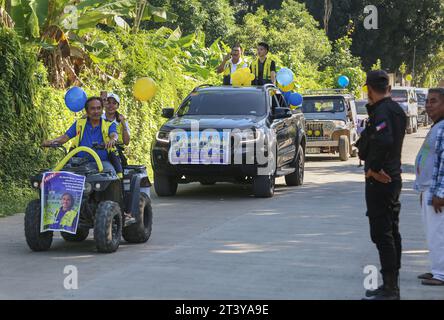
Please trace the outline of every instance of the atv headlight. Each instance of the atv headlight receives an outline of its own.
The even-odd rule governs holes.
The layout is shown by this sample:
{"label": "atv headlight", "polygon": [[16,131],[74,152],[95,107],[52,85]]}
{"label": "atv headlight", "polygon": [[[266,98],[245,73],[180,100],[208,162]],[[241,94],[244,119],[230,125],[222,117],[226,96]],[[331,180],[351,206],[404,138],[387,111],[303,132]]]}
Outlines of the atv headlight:
{"label": "atv headlight", "polygon": [[156,140],[160,142],[167,143],[169,143],[169,137],[170,133],[165,131],[158,131],[156,135]]}
{"label": "atv headlight", "polygon": [[84,193],[88,194],[92,192],[92,185],[90,183],[86,182],[84,186]]}

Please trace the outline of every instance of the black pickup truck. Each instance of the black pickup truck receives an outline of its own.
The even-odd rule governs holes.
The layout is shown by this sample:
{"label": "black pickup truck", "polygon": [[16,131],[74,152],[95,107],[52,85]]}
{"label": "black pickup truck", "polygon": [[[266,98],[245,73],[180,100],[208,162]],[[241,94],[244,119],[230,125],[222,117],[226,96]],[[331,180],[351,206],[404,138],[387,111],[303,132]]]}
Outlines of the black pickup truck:
{"label": "black pickup truck", "polygon": [[207,186],[219,182],[252,183],[255,197],[273,197],[276,177],[284,176],[288,186],[295,186],[303,184],[306,139],[304,117],[302,112],[290,110],[279,89],[272,85],[251,87],[211,86],[205,85],[196,88],[187,96],[177,110],[166,108],[162,110],[162,116],[169,119],[160,129],[153,143],[151,152],[155,191],[160,196],[172,196],[176,194],[178,183],[199,182]]}

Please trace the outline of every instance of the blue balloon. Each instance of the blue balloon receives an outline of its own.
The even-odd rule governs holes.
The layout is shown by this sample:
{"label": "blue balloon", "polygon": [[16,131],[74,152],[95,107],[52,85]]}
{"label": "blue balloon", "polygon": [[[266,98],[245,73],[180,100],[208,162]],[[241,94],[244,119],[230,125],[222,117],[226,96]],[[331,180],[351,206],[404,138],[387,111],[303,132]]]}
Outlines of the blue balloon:
{"label": "blue balloon", "polygon": [[283,92],[282,94],[288,105],[289,103],[292,92],[288,91],[289,92]]}
{"label": "blue balloon", "polygon": [[344,88],[348,86],[350,82],[348,77],[341,75],[338,79],[338,83],[340,87]]}
{"label": "blue balloon", "polygon": [[282,68],[277,72],[276,79],[281,86],[286,86],[290,85],[293,81],[294,79],[294,75],[292,71],[290,69],[286,68]]}
{"label": "blue balloon", "polygon": [[87,96],[84,90],[78,87],[73,87],[67,91],[65,95],[65,103],[68,108],[72,111],[77,112],[81,111],[84,107],[87,100]]}
{"label": "blue balloon", "polygon": [[291,93],[289,100],[289,104],[293,106],[298,106],[302,104],[303,102],[303,98],[301,94],[297,93]]}

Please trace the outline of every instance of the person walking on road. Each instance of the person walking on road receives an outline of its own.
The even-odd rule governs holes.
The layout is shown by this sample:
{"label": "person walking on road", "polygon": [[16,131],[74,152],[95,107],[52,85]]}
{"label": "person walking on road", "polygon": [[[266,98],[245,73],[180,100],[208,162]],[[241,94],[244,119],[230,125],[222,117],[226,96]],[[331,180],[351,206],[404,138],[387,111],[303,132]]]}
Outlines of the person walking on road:
{"label": "person walking on road", "polygon": [[368,73],[366,83],[369,103],[367,107],[369,118],[366,128],[362,134],[362,139],[358,145],[360,158],[365,161],[365,192],[371,239],[376,246],[379,254],[383,284],[375,290],[366,290],[366,300],[400,300],[400,292],[398,283],[402,248],[399,227],[399,217],[401,206],[399,200],[402,186],[401,171],[401,153],[406,127],[406,115],[401,107],[391,99],[391,91],[388,74],[382,70],[376,70]]}
{"label": "person walking on road", "polygon": [[443,211],[444,203],[444,88],[435,88],[429,90],[428,96],[426,102],[426,111],[428,115],[432,120],[434,124],[430,130],[417,156],[415,164],[416,181],[413,187],[421,194],[420,198],[423,223],[425,228],[427,243],[429,250],[429,257],[431,264],[431,271],[418,276],[422,281],[422,285],[444,285],[444,215]]}

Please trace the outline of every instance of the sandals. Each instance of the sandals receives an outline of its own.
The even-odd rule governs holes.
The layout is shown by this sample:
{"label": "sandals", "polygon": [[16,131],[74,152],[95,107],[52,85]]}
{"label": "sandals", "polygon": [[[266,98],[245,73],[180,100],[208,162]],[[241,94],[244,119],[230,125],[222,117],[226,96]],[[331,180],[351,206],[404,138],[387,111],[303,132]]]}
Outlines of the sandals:
{"label": "sandals", "polygon": [[126,227],[130,225],[135,224],[137,221],[136,220],[131,214],[125,213],[124,216],[124,227]]}
{"label": "sandals", "polygon": [[433,278],[433,274],[431,273],[423,273],[425,274],[418,275],[418,277],[416,278],[423,280],[428,280]]}

